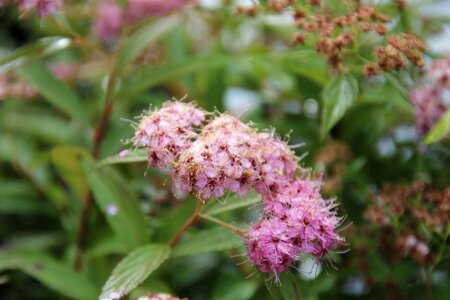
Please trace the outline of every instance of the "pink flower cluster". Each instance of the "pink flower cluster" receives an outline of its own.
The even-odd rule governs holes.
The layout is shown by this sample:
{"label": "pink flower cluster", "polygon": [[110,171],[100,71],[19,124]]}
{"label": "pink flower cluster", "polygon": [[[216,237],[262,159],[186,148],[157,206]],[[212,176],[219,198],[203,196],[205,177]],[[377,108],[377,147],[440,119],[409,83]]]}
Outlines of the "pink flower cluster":
{"label": "pink flower cluster", "polygon": [[335,207],[332,201],[322,199],[320,192],[320,182],[298,179],[287,184],[281,193],[269,200],[265,198],[264,205],[265,218],[250,228],[247,243],[249,260],[263,272],[280,273],[290,266],[298,257],[300,253],[310,254],[319,258],[325,255],[344,240],[335,232],[341,221],[336,215]]}
{"label": "pink flower cluster", "polygon": [[115,39],[118,35],[121,29],[124,24],[132,24],[145,18],[155,16],[163,15],[171,12],[188,2],[187,0],[128,0],[125,7],[125,11],[118,3],[117,0],[103,0],[98,4],[96,11],[96,19],[93,28],[93,33],[100,39],[104,41],[110,41]]}
{"label": "pink flower cluster", "polygon": [[61,0],[18,0],[14,1],[10,0],[0,0],[0,6],[1,6],[8,3],[17,3],[19,9],[23,11],[36,11],[40,17],[44,17],[56,11],[61,4]]}
{"label": "pink flower cluster", "polygon": [[166,168],[175,162],[179,154],[190,146],[193,140],[196,138],[197,134],[194,130],[194,126],[199,126],[205,119],[205,113],[192,104],[179,102],[166,102],[162,108],[158,110],[152,111],[142,117],[131,142],[137,147],[146,147],[148,150],[148,161],[151,166],[159,168]]}
{"label": "pink flower cluster", "polygon": [[430,67],[425,78],[425,85],[412,91],[410,95],[413,104],[415,108],[416,118],[416,130],[419,135],[422,135],[428,132],[445,112],[447,109],[450,102],[450,58],[435,61]]}
{"label": "pink flower cluster", "polygon": [[250,228],[246,237],[249,260],[263,272],[280,273],[290,266],[303,253],[321,257],[342,242],[342,238],[335,232],[340,223],[332,201],[322,199],[320,192],[321,182],[295,178],[303,170],[298,167],[298,160],[287,144],[270,132],[259,132],[236,118],[226,114],[217,117],[204,126],[198,135],[194,130],[194,126],[200,126],[205,120],[205,113],[190,104],[184,104],[180,102],[167,102],[162,109],[154,111],[143,117],[132,140],[135,147],[147,147],[150,165],[160,168],[171,167],[174,187],[194,194],[203,201],[222,196],[228,191],[243,196],[252,188],[262,195],[264,206],[264,214],[262,219]]}

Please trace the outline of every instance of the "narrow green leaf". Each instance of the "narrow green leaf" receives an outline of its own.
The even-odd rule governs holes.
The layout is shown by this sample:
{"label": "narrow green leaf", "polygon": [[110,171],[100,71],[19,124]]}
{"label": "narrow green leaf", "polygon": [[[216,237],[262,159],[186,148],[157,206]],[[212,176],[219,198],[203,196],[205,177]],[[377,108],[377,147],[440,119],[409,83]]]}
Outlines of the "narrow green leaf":
{"label": "narrow green leaf", "polygon": [[36,279],[46,286],[69,298],[85,300],[95,299],[98,294],[98,289],[86,275],[76,272],[67,264],[60,262],[45,254],[37,253],[0,253],[0,269],[18,269]]}
{"label": "narrow green leaf", "polygon": [[131,150],[127,153],[123,155],[117,154],[106,158],[98,162],[97,166],[100,167],[100,166],[116,164],[132,163],[143,162],[147,162],[148,158],[147,154],[147,150],[143,149],[137,149],[135,150]]}
{"label": "narrow green leaf", "polygon": [[121,241],[130,247],[136,247],[145,244],[148,240],[148,233],[146,220],[135,196],[127,188],[125,183],[107,167],[101,168],[96,168],[93,163],[86,160],[83,164],[83,168],[96,202],[104,214],[110,226]]}
{"label": "narrow green leaf", "polygon": [[204,213],[210,215],[214,215],[242,208],[251,206],[257,204],[261,202],[261,196],[254,194],[249,196],[244,199],[240,196],[232,196],[227,199],[223,202],[215,201],[214,204],[208,207],[204,211]]}
{"label": "narrow green leaf", "polygon": [[210,230],[205,230],[197,234],[190,236],[187,241],[183,242],[179,244],[174,248],[172,256],[176,257],[187,256],[206,253],[225,250],[242,246],[243,244],[242,239],[233,233],[226,229],[221,227],[217,227]]}
{"label": "narrow green leaf", "polygon": [[24,46],[0,58],[0,74],[2,73],[18,67],[23,64],[29,61],[40,57],[45,55],[49,55],[67,48],[73,43],[69,38],[65,37],[46,37],[40,39],[33,43]]}
{"label": "narrow green leaf", "polygon": [[446,112],[437,122],[434,126],[432,130],[428,133],[424,141],[426,143],[424,144],[429,144],[434,143],[442,139],[450,134],[450,107]]}
{"label": "narrow green leaf", "polygon": [[406,87],[400,82],[398,78],[397,78],[393,75],[389,73],[385,73],[384,76],[387,80],[400,94],[406,102],[410,103],[409,100],[409,93]]}
{"label": "narrow green leaf", "polygon": [[337,76],[332,79],[325,87],[322,95],[323,101],[322,126],[321,132],[324,137],[334,125],[343,117],[345,113],[352,105],[358,93],[358,84],[355,78],[348,76]]}
{"label": "narrow green leaf", "polygon": [[46,205],[48,203],[42,203],[42,199],[35,199],[27,197],[28,198],[22,197],[0,197],[0,213],[15,214],[44,214],[49,215],[53,212],[50,207]]}
{"label": "narrow green leaf", "polygon": [[55,166],[58,173],[66,182],[78,195],[81,198],[85,197],[89,191],[88,184],[82,166],[82,161],[88,154],[87,150],[83,148],[78,147],[64,146],[59,146],[52,149],[51,153],[52,161]]}
{"label": "narrow green leaf", "polygon": [[287,271],[280,274],[280,288],[282,296],[287,300],[300,300],[301,298],[301,291],[297,281],[299,279],[295,277],[295,275],[290,272]]}
{"label": "narrow green leaf", "polygon": [[180,17],[176,15],[166,17],[156,22],[152,22],[143,26],[126,39],[124,43],[124,46],[120,54],[118,65],[119,69],[123,69],[128,63],[132,62],[134,58],[141,53],[144,49],[174,28],[180,21]]}
{"label": "narrow green leaf", "polygon": [[168,258],[170,254],[170,250],[169,246],[160,244],[149,244],[133,251],[120,262],[114,269],[111,275],[102,289],[102,293],[98,299],[102,300],[118,299],[126,295],[140,284]]}
{"label": "narrow green leaf", "polygon": [[16,69],[17,74],[34,87],[52,104],[71,116],[85,121],[85,116],[78,96],[64,83],[57,79],[53,75],[41,61],[34,61],[25,64]]}

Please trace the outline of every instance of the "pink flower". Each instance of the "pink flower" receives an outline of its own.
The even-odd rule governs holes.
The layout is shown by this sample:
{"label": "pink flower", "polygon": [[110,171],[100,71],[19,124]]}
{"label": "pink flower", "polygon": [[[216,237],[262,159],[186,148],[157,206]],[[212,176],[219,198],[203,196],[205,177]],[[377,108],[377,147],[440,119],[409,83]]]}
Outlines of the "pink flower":
{"label": "pink flower", "polygon": [[114,40],[118,35],[120,31],[121,27],[123,23],[123,13],[121,8],[115,0],[105,0],[98,5],[96,9],[96,14],[95,21],[93,29],[94,34],[100,39],[104,41]]}
{"label": "pink flower", "polygon": [[61,4],[61,0],[19,0],[18,3],[20,8],[27,11],[34,10],[37,12],[40,17],[44,17],[56,11]]}
{"label": "pink flower", "polygon": [[201,125],[205,118],[204,112],[196,107],[192,104],[179,102],[166,102],[161,109],[153,111],[142,117],[140,123],[137,127],[132,142],[136,147],[146,147],[148,152],[149,165],[159,168],[165,168],[172,165],[177,159],[181,152],[189,147],[194,139],[198,136],[194,130],[194,126]]}
{"label": "pink flower", "polygon": [[162,15],[170,12],[174,10],[188,2],[187,0],[129,0],[127,6],[126,18],[127,22],[132,23],[143,19],[147,17],[156,16]]}
{"label": "pink flower", "polygon": [[450,98],[450,58],[435,61],[428,70],[424,80],[424,86],[414,89],[410,94],[411,99],[415,108],[416,118],[416,130],[419,135],[423,135],[428,132],[446,111],[448,109],[448,105],[446,105],[445,97]]}

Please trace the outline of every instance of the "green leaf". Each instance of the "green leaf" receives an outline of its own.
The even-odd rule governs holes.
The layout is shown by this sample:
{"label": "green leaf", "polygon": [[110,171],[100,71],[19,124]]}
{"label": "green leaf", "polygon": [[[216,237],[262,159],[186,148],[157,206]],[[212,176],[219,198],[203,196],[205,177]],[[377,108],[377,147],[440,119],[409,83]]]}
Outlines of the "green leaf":
{"label": "green leaf", "polygon": [[49,55],[67,48],[73,43],[69,38],[65,37],[46,37],[40,39],[33,43],[24,46],[0,58],[0,74],[2,73],[18,67],[23,64],[31,60],[35,59],[44,55]]}
{"label": "green leaf", "polygon": [[113,155],[102,160],[98,162],[97,166],[100,167],[100,166],[116,164],[132,163],[141,162],[147,162],[148,159],[147,150],[143,149],[138,149],[134,150],[130,150],[127,154],[122,156],[118,154]]}
{"label": "green leaf", "polygon": [[227,56],[210,55],[210,56],[203,55],[198,57],[189,57],[182,61],[173,62],[159,65],[151,68],[146,68],[134,77],[122,88],[121,93],[124,95],[132,95],[137,94],[156,85],[163,83],[170,80],[173,80],[187,74],[200,70],[205,70],[209,68],[216,68],[225,65],[231,61],[231,57]]}
{"label": "green leaf", "polygon": [[168,258],[170,254],[170,250],[169,246],[161,244],[150,244],[135,250],[128,255],[115,267],[111,275],[102,289],[102,293],[99,298],[99,300],[118,299],[126,295],[140,284]]}
{"label": "green leaf", "polygon": [[53,75],[41,61],[34,61],[23,65],[16,69],[17,74],[39,91],[51,104],[57,107],[69,115],[84,121],[85,117],[79,98],[66,84],[57,79]]}
{"label": "green leaf", "polygon": [[215,201],[212,205],[207,207],[204,211],[205,214],[212,215],[220,214],[226,212],[231,211],[242,208],[251,206],[257,204],[261,202],[261,195],[254,194],[249,196],[244,199],[240,196],[235,195],[230,197],[223,202]]}
{"label": "green leaf", "polygon": [[355,78],[348,76],[337,76],[332,79],[325,87],[322,95],[323,101],[322,128],[321,132],[324,137],[334,125],[343,117],[345,113],[352,105],[358,93],[358,84]]}
{"label": "green leaf", "polygon": [[424,139],[425,144],[429,144],[434,143],[442,139],[450,134],[450,109],[447,109],[446,113],[439,119],[432,129],[426,136],[425,141]]}
{"label": "green leaf", "polygon": [[298,284],[298,279],[295,275],[288,271],[286,272],[281,273],[280,278],[280,288],[282,296],[287,300],[300,300],[301,298],[301,292],[300,288]]}
{"label": "green leaf", "polygon": [[187,241],[183,242],[179,244],[174,248],[172,256],[176,257],[187,256],[225,250],[242,246],[243,244],[242,239],[233,233],[226,229],[221,227],[217,227],[210,230],[204,230],[197,234],[190,236]]}
{"label": "green leaf", "polygon": [[108,167],[100,168],[94,167],[94,162],[83,161],[83,168],[90,187],[94,194],[95,201],[104,214],[110,226],[121,241],[130,247],[136,247],[145,244],[148,240],[148,228],[145,217],[141,209],[135,196],[127,188],[126,183],[121,180]]}
{"label": "green leaf", "polygon": [[240,272],[234,272],[230,270],[226,270],[225,272],[220,275],[217,281],[213,291],[213,295],[212,300],[244,300],[251,299],[255,293],[257,289],[257,284],[254,282],[245,278]]}
{"label": "green leaf", "polygon": [[59,146],[54,148],[51,152],[52,161],[55,166],[58,173],[71,188],[77,193],[80,198],[84,198],[88,194],[89,190],[88,184],[82,166],[82,162],[83,158],[87,157],[88,153],[86,149],[78,147],[64,146]]}
{"label": "green leaf", "polygon": [[394,75],[387,73],[384,74],[384,75],[387,80],[399,93],[407,103],[411,103],[409,101],[409,93],[406,87],[400,82],[398,78],[397,79]]}
{"label": "green leaf", "polygon": [[50,215],[54,212],[46,204],[41,202],[41,199],[37,199],[21,197],[0,197],[0,213],[17,214],[45,214]]}
{"label": "green leaf", "polygon": [[150,23],[145,25],[139,29],[130,36],[124,41],[124,45],[119,57],[119,61],[118,63],[119,69],[122,69],[128,64],[147,47],[154,42],[174,28],[178,24],[180,20],[180,16],[172,15],[174,16],[165,17],[159,21]]}
{"label": "green leaf", "polygon": [[75,272],[69,265],[58,261],[48,255],[39,253],[0,253],[0,269],[18,269],[36,279],[46,286],[69,298],[86,300],[95,299],[98,294],[98,289],[88,277],[84,274]]}

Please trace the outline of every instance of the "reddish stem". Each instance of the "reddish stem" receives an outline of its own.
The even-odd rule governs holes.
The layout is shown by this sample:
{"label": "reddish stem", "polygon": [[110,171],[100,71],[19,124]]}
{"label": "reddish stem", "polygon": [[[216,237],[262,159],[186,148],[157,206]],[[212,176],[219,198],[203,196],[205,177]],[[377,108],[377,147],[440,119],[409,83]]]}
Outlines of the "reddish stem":
{"label": "reddish stem", "polygon": [[203,203],[201,201],[197,200],[197,204],[195,209],[191,216],[189,218],[170,241],[169,244],[170,247],[173,248],[187,229],[198,220],[201,211],[203,207]]}

